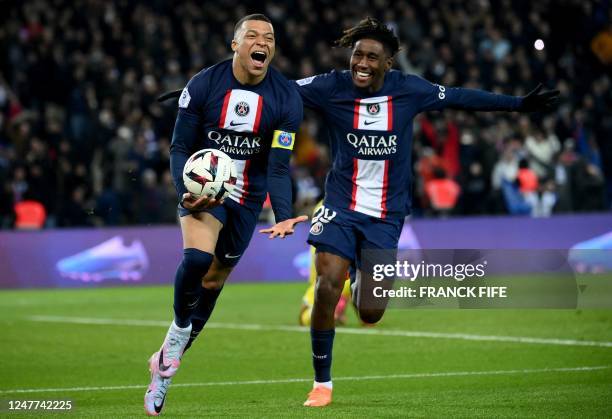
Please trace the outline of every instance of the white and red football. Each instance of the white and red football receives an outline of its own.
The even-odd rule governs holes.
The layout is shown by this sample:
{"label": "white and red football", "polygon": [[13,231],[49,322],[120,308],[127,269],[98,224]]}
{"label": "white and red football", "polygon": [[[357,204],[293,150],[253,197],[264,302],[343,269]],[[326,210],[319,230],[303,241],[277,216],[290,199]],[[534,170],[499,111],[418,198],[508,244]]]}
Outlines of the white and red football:
{"label": "white and red football", "polygon": [[237,171],[232,159],[225,153],[216,149],[203,149],[196,152],[189,158],[184,167],[183,172],[183,181],[188,191],[197,197],[206,196],[214,198],[218,200],[226,198],[233,190],[235,186],[237,178]]}

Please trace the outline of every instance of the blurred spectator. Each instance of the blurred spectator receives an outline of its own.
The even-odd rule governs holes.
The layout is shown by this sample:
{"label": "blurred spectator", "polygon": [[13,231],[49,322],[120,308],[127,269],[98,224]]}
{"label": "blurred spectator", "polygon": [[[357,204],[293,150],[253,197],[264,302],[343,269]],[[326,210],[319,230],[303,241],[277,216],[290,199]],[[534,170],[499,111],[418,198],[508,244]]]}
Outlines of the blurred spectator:
{"label": "blurred spectator", "polygon": [[537,192],[539,186],[538,182],[538,178],[535,172],[529,167],[529,162],[525,159],[520,160],[516,177],[519,190],[524,196],[528,196]]}
{"label": "blurred spectator", "polygon": [[[453,214],[509,213],[503,196],[512,196],[520,158],[526,157],[540,182],[536,196],[555,195],[554,211],[595,211],[612,209],[612,88],[609,65],[612,12],[607,2],[494,2],[469,2],[417,0],[412,2],[383,0],[342,4],[320,0],[306,0],[294,3],[228,0],[221,5],[213,2],[80,1],[76,3],[39,0],[4,4],[0,39],[0,225],[10,224],[13,205],[29,193],[45,206],[49,225],[91,225],[91,206],[103,225],[176,221],[176,198],[168,177],[168,149],[176,113],[176,103],[158,104],[153,99],[163,91],[181,88],[198,70],[226,58],[235,20],[257,10],[271,15],[277,34],[277,54],[273,64],[292,79],[346,67],[347,50],[328,48],[344,29],[368,14],[383,20],[397,32],[403,45],[395,64],[402,71],[421,75],[434,83],[483,89],[523,96],[539,82],[561,89],[563,103],[553,114],[521,116],[510,113],[471,113],[452,111],[423,115],[414,123],[415,208],[431,206],[425,185],[439,167],[463,189]],[[306,207],[320,196],[329,163],[328,146],[322,142],[323,123],[307,115],[296,144],[293,173],[296,177],[297,207]],[[534,49],[534,40],[543,39],[544,49]]]}
{"label": "blurred spectator", "polygon": [[14,214],[14,207],[13,196],[10,183],[8,181],[4,181],[4,182],[0,184],[0,229],[6,229],[10,228],[13,224]]}
{"label": "blurred spectator", "polygon": [[586,162],[582,160],[578,160],[572,169],[573,173],[572,195],[573,211],[596,211],[603,209],[604,193],[604,183],[602,173],[599,167],[594,164]]}
{"label": "blurred spectator", "polygon": [[460,187],[455,181],[449,178],[444,170],[440,168],[434,169],[434,174],[433,178],[425,183],[425,189],[428,196],[431,207],[434,213],[442,215],[449,215],[455,207],[460,193]]}
{"label": "blurred spectator", "polygon": [[461,208],[462,213],[468,215],[475,215],[485,213],[487,206],[487,194],[488,196],[487,180],[484,174],[483,167],[480,162],[475,161],[470,164],[466,175],[464,176],[462,181]]}
{"label": "blurred spectator", "polygon": [[162,199],[163,192],[159,186],[157,180],[157,174],[151,169],[146,169],[142,172],[141,181],[141,186],[139,194],[135,197],[137,201],[136,211],[137,217],[138,224],[149,224],[157,222],[161,217],[163,198]]}
{"label": "blurred spectator", "polygon": [[527,137],[525,141],[525,147],[529,157],[530,166],[532,167],[538,178],[542,179],[551,177],[554,173],[554,166],[555,158],[560,149],[559,141],[556,136],[552,133],[545,137],[544,133],[540,130],[536,130],[533,135]]}
{"label": "blurred spectator", "polygon": [[86,200],[86,191],[84,186],[79,185],[72,190],[70,197],[63,207],[59,215],[58,225],[64,227],[85,227],[93,225],[91,218],[90,219],[91,212],[86,209],[87,205]]}
{"label": "blurred spectator", "polygon": [[44,206],[38,201],[29,199],[25,199],[15,204],[14,208],[15,216],[15,228],[21,230],[27,230],[40,229],[44,227],[46,219],[46,211]]}
{"label": "blurred spectator", "polygon": [[123,211],[123,207],[121,197],[113,187],[111,178],[107,176],[104,180],[104,186],[97,198],[94,211],[96,215],[102,219],[102,225],[114,226],[120,224]]}

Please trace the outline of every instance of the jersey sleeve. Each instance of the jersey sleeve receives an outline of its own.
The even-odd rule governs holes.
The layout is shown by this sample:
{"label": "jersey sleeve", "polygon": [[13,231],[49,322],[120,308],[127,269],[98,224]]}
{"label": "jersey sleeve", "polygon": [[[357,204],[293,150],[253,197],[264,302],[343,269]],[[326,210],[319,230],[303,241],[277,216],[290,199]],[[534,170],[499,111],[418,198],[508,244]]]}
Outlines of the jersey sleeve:
{"label": "jersey sleeve", "polygon": [[482,90],[474,89],[445,87],[441,85],[435,84],[416,76],[409,76],[406,80],[406,87],[412,92],[414,92],[417,103],[417,112],[436,110],[442,110],[446,108],[480,111],[514,111],[518,109],[523,98],[513,96],[496,94]]}
{"label": "jersey sleeve", "polygon": [[184,185],[182,176],[183,168],[191,154],[196,151],[198,136],[203,115],[203,108],[208,91],[208,78],[203,71],[192,78],[182,92],[178,102],[178,113],[174,128],[172,140],[170,147],[170,167],[179,201],[187,190]]}
{"label": "jersey sleeve", "polygon": [[321,109],[326,103],[329,96],[335,85],[334,80],[335,76],[333,72],[317,75],[294,81],[305,106],[312,109]]}
{"label": "jersey sleeve", "polygon": [[290,162],[291,154],[295,141],[295,135],[300,125],[303,115],[303,107],[301,98],[295,89],[291,86],[292,93],[283,108],[283,115],[279,124],[273,134],[271,149],[269,155],[267,176],[268,190],[275,217],[277,223],[290,218],[292,214],[292,188],[290,174]]}

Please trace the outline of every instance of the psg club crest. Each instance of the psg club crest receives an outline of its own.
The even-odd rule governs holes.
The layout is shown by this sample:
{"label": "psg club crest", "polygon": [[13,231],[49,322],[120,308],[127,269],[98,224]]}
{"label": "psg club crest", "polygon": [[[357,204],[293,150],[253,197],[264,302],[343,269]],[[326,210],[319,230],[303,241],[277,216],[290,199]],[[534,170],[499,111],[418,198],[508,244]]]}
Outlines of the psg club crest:
{"label": "psg club crest", "polygon": [[278,138],[279,144],[283,146],[288,147],[291,145],[292,139],[291,134],[284,132],[280,134]]}
{"label": "psg club crest", "polygon": [[380,104],[376,103],[372,104],[370,104],[366,106],[367,112],[371,115],[377,115],[380,111]]}
{"label": "psg club crest", "polygon": [[237,116],[243,117],[248,115],[250,109],[248,103],[243,101],[241,101],[236,104],[234,110]]}
{"label": "psg club crest", "polygon": [[323,229],[323,223],[319,221],[315,221],[317,222],[313,223],[310,229],[310,234],[314,235],[318,235],[322,233]]}

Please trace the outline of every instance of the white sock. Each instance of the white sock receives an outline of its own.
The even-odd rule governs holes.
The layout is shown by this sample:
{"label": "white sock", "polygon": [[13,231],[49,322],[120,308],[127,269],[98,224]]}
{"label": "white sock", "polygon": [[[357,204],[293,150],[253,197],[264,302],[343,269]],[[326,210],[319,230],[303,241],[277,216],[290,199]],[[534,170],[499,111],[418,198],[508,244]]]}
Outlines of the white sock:
{"label": "white sock", "polygon": [[172,329],[180,333],[190,333],[192,326],[191,324],[185,328],[182,328],[176,325],[174,319],[171,325],[171,329]]}
{"label": "white sock", "polygon": [[333,388],[332,381],[324,382],[316,382],[316,380],[313,384],[313,388],[319,386],[323,386],[331,390]]}

